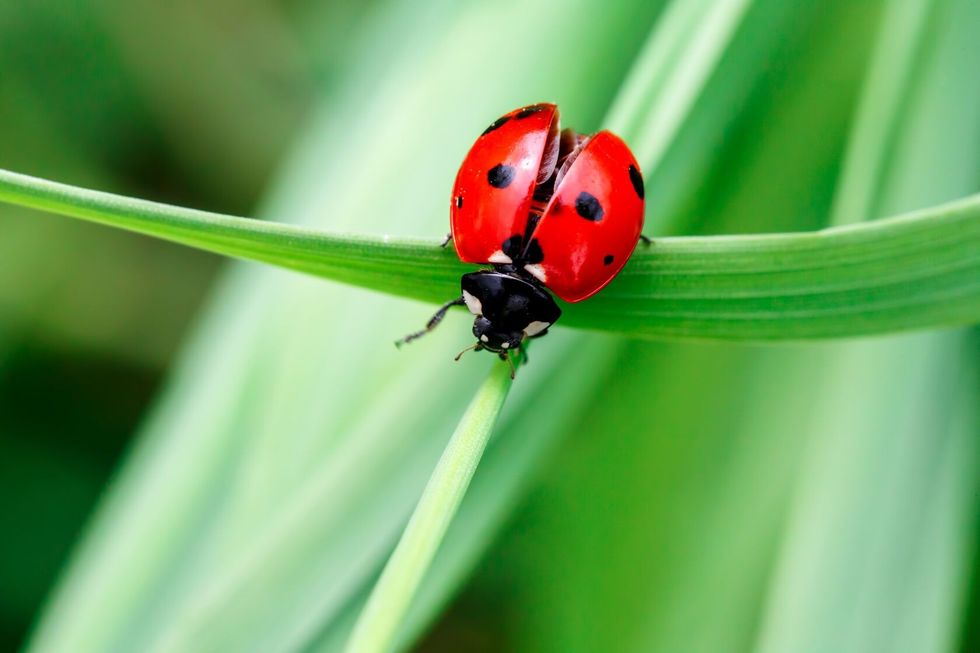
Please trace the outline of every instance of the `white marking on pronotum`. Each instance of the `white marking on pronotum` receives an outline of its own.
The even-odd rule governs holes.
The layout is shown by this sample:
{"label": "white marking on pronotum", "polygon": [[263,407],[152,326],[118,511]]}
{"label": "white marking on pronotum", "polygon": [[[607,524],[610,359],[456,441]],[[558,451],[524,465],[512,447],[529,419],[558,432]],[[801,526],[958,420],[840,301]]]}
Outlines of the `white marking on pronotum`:
{"label": "white marking on pronotum", "polygon": [[509,348],[509,342],[503,342],[501,345],[502,348],[505,349]]}
{"label": "white marking on pronotum", "polygon": [[546,275],[541,265],[537,264],[529,264],[524,266],[524,269],[543,283],[546,283]]}
{"label": "white marking on pronotum", "polygon": [[478,316],[482,315],[482,304],[480,300],[467,291],[463,290],[462,293],[464,301],[467,307],[472,314]]}
{"label": "white marking on pronotum", "polygon": [[542,321],[533,321],[524,329],[524,333],[529,337],[532,337],[542,332],[550,326],[550,323]]}
{"label": "white marking on pronotum", "polygon": [[480,336],[480,340],[483,342],[488,342],[489,339],[487,335],[485,334],[484,334]]}
{"label": "white marking on pronotum", "polygon": [[488,258],[488,262],[492,263],[503,264],[512,264],[512,259],[501,250],[497,250]]}

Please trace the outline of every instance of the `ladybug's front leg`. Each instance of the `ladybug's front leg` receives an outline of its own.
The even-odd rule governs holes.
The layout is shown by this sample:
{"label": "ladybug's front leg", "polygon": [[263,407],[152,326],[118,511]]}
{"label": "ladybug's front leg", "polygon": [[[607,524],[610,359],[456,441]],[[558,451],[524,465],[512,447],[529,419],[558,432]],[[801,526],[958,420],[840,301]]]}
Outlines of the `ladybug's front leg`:
{"label": "ladybug's front leg", "polygon": [[427,323],[424,329],[410,334],[400,340],[395,342],[396,347],[406,344],[426,334],[435,328],[441,322],[445,315],[451,307],[465,304],[463,297],[461,296],[458,298],[447,302],[443,305],[438,310]]}
{"label": "ladybug's front leg", "polygon": [[498,354],[501,359],[507,362],[510,368],[510,376],[512,380],[516,377],[516,370],[513,362],[508,352],[505,351]]}
{"label": "ladybug's front leg", "polygon": [[641,233],[639,236],[639,240],[646,246],[650,246],[652,243],[652,239],[648,237]]}
{"label": "ladybug's front leg", "polygon": [[516,352],[522,365],[527,365],[529,359],[527,350],[528,348],[529,338],[526,334],[522,339],[519,346],[516,348]]}
{"label": "ladybug's front leg", "polygon": [[452,241],[453,237],[451,232],[446,235],[445,239],[441,242],[440,247],[444,248]]}

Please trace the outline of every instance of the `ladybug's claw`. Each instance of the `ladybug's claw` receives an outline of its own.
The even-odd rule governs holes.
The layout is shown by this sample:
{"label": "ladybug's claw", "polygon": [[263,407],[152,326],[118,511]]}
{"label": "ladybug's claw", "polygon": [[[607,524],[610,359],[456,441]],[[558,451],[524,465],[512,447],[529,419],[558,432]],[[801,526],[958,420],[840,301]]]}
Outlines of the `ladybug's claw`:
{"label": "ladybug's claw", "polygon": [[446,235],[445,239],[441,242],[440,246],[441,248],[445,248],[452,240],[452,234],[451,232]]}
{"label": "ladybug's claw", "polygon": [[459,298],[450,301],[441,306],[438,310],[427,323],[424,329],[410,334],[395,342],[396,347],[400,347],[426,334],[435,328],[441,322],[445,315],[452,306],[461,305],[466,303],[461,295]]}

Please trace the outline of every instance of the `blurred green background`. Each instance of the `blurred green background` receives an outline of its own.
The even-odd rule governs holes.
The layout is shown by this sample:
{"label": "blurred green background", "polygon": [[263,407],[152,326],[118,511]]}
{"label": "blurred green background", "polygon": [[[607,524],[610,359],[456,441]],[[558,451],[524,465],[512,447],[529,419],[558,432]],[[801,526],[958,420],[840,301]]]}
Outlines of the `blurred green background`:
{"label": "blurred green background", "polygon": [[[937,204],[980,190],[980,7],[972,0],[628,2],[448,2],[297,0],[48,2],[0,4],[0,167],[66,182],[196,208],[366,232],[437,236],[445,232],[451,176],[474,136],[500,113],[541,99],[560,103],[565,122],[585,132],[611,124],[637,143],[648,186],[649,234],[803,231]],[[397,536],[431,467],[490,360],[475,357],[453,366],[449,358],[467,341],[465,319],[450,316],[442,332],[402,353],[389,343],[425,320],[430,307],[214,257],[109,229],[2,206],[0,227],[0,650],[16,650],[34,627],[36,650],[337,650]],[[750,346],[640,342],[555,330],[535,351],[403,638],[401,647],[423,651],[980,651],[979,342],[976,329],[811,345]],[[629,102],[623,95],[655,70],[676,71],[678,83]],[[686,104],[678,100],[699,69],[706,72]],[[718,59],[706,62],[698,42],[718,45]],[[674,39],[665,65],[649,54]]]}
{"label": "blurred green background", "polygon": [[[0,167],[139,197],[239,214],[251,214],[275,168],[320,94],[326,92],[343,60],[344,38],[371,3],[244,2],[56,2],[10,3],[0,5]],[[23,637],[119,460],[222,264],[216,257],[43,214],[3,206],[0,211],[0,515],[4,535],[0,541],[0,650],[13,650]]]}

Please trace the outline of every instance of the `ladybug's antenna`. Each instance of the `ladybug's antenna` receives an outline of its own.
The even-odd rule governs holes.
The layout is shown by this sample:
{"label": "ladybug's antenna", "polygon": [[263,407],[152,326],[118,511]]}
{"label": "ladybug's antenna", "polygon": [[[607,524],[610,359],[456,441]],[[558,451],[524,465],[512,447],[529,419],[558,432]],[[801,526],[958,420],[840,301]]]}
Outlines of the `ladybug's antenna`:
{"label": "ladybug's antenna", "polygon": [[424,329],[410,334],[395,342],[396,347],[399,347],[425,335],[434,329],[442,320],[449,309],[453,306],[466,304],[461,295],[459,298],[450,301],[443,304],[427,323]]}
{"label": "ladybug's antenna", "polygon": [[478,351],[482,349],[482,343],[478,341],[478,342],[471,346],[466,348],[461,351],[454,357],[454,361],[459,361],[462,355],[470,351]]}

